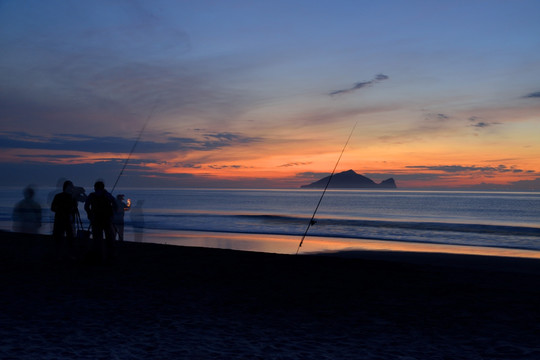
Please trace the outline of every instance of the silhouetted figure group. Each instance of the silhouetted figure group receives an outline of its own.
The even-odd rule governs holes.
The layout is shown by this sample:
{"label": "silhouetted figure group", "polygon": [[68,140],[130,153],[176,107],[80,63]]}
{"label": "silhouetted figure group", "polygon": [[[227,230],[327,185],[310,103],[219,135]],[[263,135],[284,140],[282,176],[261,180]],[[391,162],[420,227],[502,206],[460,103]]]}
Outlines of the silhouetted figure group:
{"label": "silhouetted figure group", "polygon": [[[94,191],[87,196],[84,188],[74,185],[72,181],[61,178],[58,183],[56,191],[49,193],[48,200],[51,210],[54,215],[52,233],[58,259],[74,259],[83,252],[87,256],[103,262],[108,262],[114,258],[114,240],[124,241],[125,212],[131,210],[131,201],[124,199],[126,195],[120,194],[114,198],[105,188],[104,181],[96,181],[94,185]],[[34,198],[36,192],[32,186],[28,186],[23,191],[24,198],[14,206],[12,217],[14,231],[28,233],[39,233],[42,225],[42,208]],[[135,234],[135,241],[141,241],[144,224],[144,219],[142,211],[142,200],[139,200],[133,209],[131,218]],[[78,202],[83,203],[90,225],[85,230],[78,208]]]}

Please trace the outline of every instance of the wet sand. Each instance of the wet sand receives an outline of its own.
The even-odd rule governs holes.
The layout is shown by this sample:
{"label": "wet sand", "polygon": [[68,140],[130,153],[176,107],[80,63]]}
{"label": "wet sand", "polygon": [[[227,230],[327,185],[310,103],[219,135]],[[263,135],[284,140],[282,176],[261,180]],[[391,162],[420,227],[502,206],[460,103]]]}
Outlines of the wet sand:
{"label": "wet sand", "polygon": [[330,255],[289,255],[127,242],[118,245],[116,259],[108,264],[98,264],[77,259],[57,260],[50,237],[0,233],[0,359],[152,359],[165,358],[190,359],[540,359],[540,259],[428,253],[373,251],[342,252]]}
{"label": "wet sand", "polygon": [[[476,246],[454,245],[447,244],[381,240],[350,238],[323,237],[311,236],[306,237],[302,247],[298,247],[301,237],[297,235],[242,233],[187,231],[154,230],[146,232],[142,240],[155,243],[184,246],[193,246],[228,249],[285,254],[302,254],[346,252],[350,253],[368,251],[388,252],[464,254],[469,254],[502,257],[519,257],[540,259],[540,251],[535,250]],[[128,235],[126,239],[134,239]]]}

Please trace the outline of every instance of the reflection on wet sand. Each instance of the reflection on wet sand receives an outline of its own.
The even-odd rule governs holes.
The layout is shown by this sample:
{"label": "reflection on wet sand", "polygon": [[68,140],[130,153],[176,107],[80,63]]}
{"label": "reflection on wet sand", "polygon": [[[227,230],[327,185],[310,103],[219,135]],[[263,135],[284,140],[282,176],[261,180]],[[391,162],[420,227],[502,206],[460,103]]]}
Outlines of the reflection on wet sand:
{"label": "reflection on wet sand", "polygon": [[[540,258],[540,251],[486,247],[418,243],[386,241],[336,238],[307,237],[298,254],[325,253],[348,251],[384,251],[407,252],[461,254],[493,256],[532,258]],[[258,234],[225,233],[213,232],[181,231],[151,231],[146,228],[145,242],[168,244],[173,245],[206,247],[285,254],[294,254],[301,238],[297,236]]]}

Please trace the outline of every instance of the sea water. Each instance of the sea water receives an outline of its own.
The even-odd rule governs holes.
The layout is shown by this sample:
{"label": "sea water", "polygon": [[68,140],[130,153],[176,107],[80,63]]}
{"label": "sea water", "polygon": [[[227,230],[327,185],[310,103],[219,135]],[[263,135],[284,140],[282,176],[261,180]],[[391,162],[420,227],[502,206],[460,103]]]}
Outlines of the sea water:
{"label": "sea water", "polygon": [[[373,240],[412,243],[455,245],[535,250],[540,252],[540,193],[534,192],[411,191],[401,190],[331,190],[326,192],[314,217],[315,223],[309,227],[311,218],[321,199],[322,190],[281,190],[167,189],[121,189],[122,193],[131,200],[133,208],[125,216],[127,240],[134,237],[143,230],[130,225],[135,225],[130,216],[137,208],[144,216],[144,234],[168,234],[169,238],[174,238],[174,234],[191,233],[274,235],[264,241],[275,241],[279,238],[297,242],[307,233],[306,241],[326,239],[330,242],[336,239],[346,240],[347,247],[354,247],[367,240]],[[10,230],[13,205],[22,198],[22,189],[0,188],[0,230]],[[43,206],[43,220],[42,233],[50,233],[53,215],[49,209],[52,189],[37,189],[36,200]],[[223,246],[214,241],[211,246],[236,248],[229,241]],[[87,223],[82,203],[79,208],[86,227]],[[160,237],[146,235],[143,241],[152,241]]]}

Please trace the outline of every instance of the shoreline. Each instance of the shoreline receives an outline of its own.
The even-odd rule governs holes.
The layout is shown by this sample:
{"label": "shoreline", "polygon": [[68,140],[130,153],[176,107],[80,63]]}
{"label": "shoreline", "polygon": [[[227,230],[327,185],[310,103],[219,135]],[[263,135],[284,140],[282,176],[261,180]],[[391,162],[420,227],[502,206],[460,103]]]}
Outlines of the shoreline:
{"label": "shoreline", "polygon": [[0,232],[0,353],[0,357],[24,359],[47,358],[87,359],[102,358],[288,359],[381,358],[441,359],[446,358],[486,359],[501,358],[536,359],[540,357],[537,335],[540,331],[540,260],[534,259],[405,252],[361,251],[299,256],[220,249],[127,242],[117,244],[117,258],[109,264],[91,264],[78,261],[58,261],[45,253],[53,245],[50,237]]}

